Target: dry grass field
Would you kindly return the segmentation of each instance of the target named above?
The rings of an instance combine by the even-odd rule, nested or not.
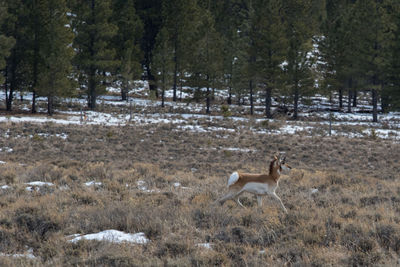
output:
[[[0,186],[5,185],[0,190],[0,266],[208,266],[212,265],[233,266],[321,266],[400,265],[400,144],[374,138],[355,138],[318,136],[258,134],[241,126],[236,132],[201,132],[179,131],[167,124],[140,126],[131,125],[121,126],[38,124],[5,122],[0,124],[0,161]],[[216,199],[226,192],[226,181],[231,172],[237,170],[252,172],[266,171],[273,154],[278,151],[284,152],[293,169],[289,176],[283,176],[277,191],[289,212],[287,216],[272,198],[264,197],[263,206],[259,208],[255,197],[245,193],[240,200],[247,208],[243,209],[230,200],[222,206],[212,204]],[[70,235],[97,233],[109,228],[129,233],[143,232],[150,241],[145,244],[119,243],[85,240],[70,242]],[[27,183],[34,181],[50,182],[48,185],[28,187]],[[88,186],[84,184],[90,181],[98,183]]]

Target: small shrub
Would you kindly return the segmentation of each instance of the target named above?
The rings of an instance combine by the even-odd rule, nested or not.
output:
[[[308,258],[308,254],[304,245],[298,242],[297,242],[289,244],[283,245],[282,245],[280,250],[278,253],[278,257],[283,261],[284,265],[296,265],[300,266],[304,265],[304,258]]]
[[[15,246],[12,234],[9,232],[4,230],[0,230],[0,251],[5,252],[3,251],[8,251],[9,249],[14,247]]]
[[[247,227],[251,226],[254,222],[254,218],[253,218],[252,214],[247,214],[241,217],[241,224],[246,227]]]
[[[378,137],[376,130],[373,128],[371,128],[370,134],[370,138],[374,140],[376,140]]]
[[[191,250],[192,250],[187,244],[182,242],[182,240],[169,240],[159,246],[157,253],[158,257],[164,257],[168,255],[169,256],[176,257],[182,255],[190,254]]]
[[[46,240],[48,237],[48,235],[61,229],[61,225],[56,218],[51,218],[45,215],[41,214],[41,212],[35,208],[26,207],[16,211],[15,218],[15,222],[18,228],[26,231],[34,236],[38,237],[42,240]]]
[[[192,216],[194,221],[197,228],[207,229],[211,227],[211,215],[202,210],[198,209],[194,210],[194,211]]]
[[[379,244],[384,248],[388,250],[391,249],[398,253],[400,252],[400,232],[394,226],[386,224],[380,224],[376,226],[376,233]]]
[[[342,241],[342,244],[349,249],[356,252],[368,253],[374,250],[375,246],[375,242],[374,241],[367,233],[363,232],[360,226],[351,224],[345,227],[343,236],[341,237]]]
[[[352,253],[349,259],[349,265],[354,266],[372,266],[376,264],[381,258],[381,257],[379,254],[375,253],[365,253],[357,251]]]
[[[32,140],[35,142],[43,142],[44,140],[45,139],[41,136],[37,134],[35,134],[32,136]]]
[[[344,184],[344,180],[343,177],[336,174],[332,174],[327,177],[327,178],[330,184],[333,185],[342,185]]]
[[[15,170],[9,169],[6,170],[0,174],[0,179],[4,181],[7,184],[14,184],[17,176]]]
[[[260,124],[261,128],[266,129],[268,129],[270,125],[269,120],[263,120]]]
[[[110,131],[109,130],[106,134],[106,137],[110,139],[111,138],[114,136],[114,132]]]
[[[88,192],[75,192],[77,193],[72,193],[72,198],[80,205],[94,205],[98,204],[98,201],[94,195]]]
[[[233,152],[229,150],[223,150],[224,156],[227,158],[229,158],[233,156]]]
[[[192,266],[222,266],[227,265],[227,260],[226,256],[221,253],[216,252],[212,251],[208,251],[205,253],[198,253],[193,255],[191,261]]]
[[[374,205],[385,202],[389,201],[388,200],[386,197],[374,196],[370,197],[364,197],[360,198],[360,202],[362,207],[364,207]]]
[[[225,118],[228,117],[232,116],[232,112],[230,111],[229,106],[225,105],[223,105],[222,104],[221,109],[222,114]]]

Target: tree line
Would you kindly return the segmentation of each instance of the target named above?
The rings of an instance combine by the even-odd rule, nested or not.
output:
[[[47,98],[49,115],[53,113],[55,98],[79,94],[87,96],[88,109],[96,109],[96,97],[103,93],[108,84],[117,82],[120,86],[122,101],[127,99],[129,89],[135,79],[143,78],[149,81],[150,91],[164,103],[166,90],[173,88],[173,101],[177,101],[181,90],[188,87],[193,90],[194,101],[205,101],[208,114],[216,89],[228,91],[227,104],[249,102],[253,115],[255,99],[261,98],[265,106],[265,117],[272,117],[271,106],[272,98],[279,98],[293,106],[293,117],[297,120],[299,104],[303,96],[319,93],[327,96],[338,95],[338,109],[350,112],[357,103],[358,91],[370,91],[373,108],[373,120],[377,122],[378,100],[383,111],[400,108],[400,9],[400,2],[393,0],[153,0],[0,0],[0,83],[6,95],[6,109],[11,111],[16,92],[32,92],[32,113],[36,112],[36,98],[41,95]],[[344,108],[344,96],[348,101]]]

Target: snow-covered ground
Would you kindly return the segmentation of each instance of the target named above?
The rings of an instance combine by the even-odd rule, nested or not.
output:
[[[145,244],[149,242],[149,239],[146,238],[145,234],[141,232],[133,234],[111,229],[109,230],[102,231],[98,233],[86,234],[87,235],[76,234],[68,236],[67,238],[70,238],[69,242],[73,242],[74,243],[79,241],[83,239],[88,240],[106,241],[116,243],[122,243],[124,242],[138,244]]]
[[[372,123],[372,114],[358,113],[349,113],[329,112],[325,111],[329,103],[328,98],[318,95],[310,98],[312,103],[310,106],[301,108],[305,110],[310,109],[314,111],[300,113],[306,120],[301,121],[279,120],[260,118],[256,119],[247,117],[228,117],[198,114],[204,110],[204,104],[166,101],[165,106],[170,107],[167,113],[148,113],[145,108],[157,107],[161,106],[161,101],[138,98],[130,98],[128,102],[119,100],[119,96],[108,95],[99,97],[99,105],[119,107],[126,112],[119,112],[111,113],[96,111],[87,111],[57,110],[57,115],[52,117],[44,115],[0,115],[0,123],[22,123],[26,122],[43,124],[50,123],[69,125],[93,125],[116,126],[134,125],[139,126],[155,124],[168,124],[176,131],[187,131],[195,133],[222,132],[231,133],[244,130],[250,130],[257,134],[297,135],[298,134],[312,136],[319,134],[325,136],[329,134],[329,117],[333,118],[331,134],[335,136],[360,137],[370,137],[388,139],[398,142],[400,141],[400,112],[384,114],[378,114],[379,123]],[[68,135],[64,133],[50,134],[44,132],[35,135],[43,138],[56,137],[67,140]],[[65,102],[86,105],[86,99],[64,99]],[[369,103],[361,99],[358,109],[365,108],[370,108]],[[0,153],[12,153],[8,147],[0,148]],[[147,84],[141,84],[142,91],[146,91]],[[4,93],[0,93],[0,102],[4,97]],[[129,113],[133,106],[137,112]],[[8,132],[1,134],[5,137],[9,136]],[[180,109],[184,112],[174,112],[175,109]],[[257,123],[266,127],[256,127]],[[118,93],[118,89],[112,89]],[[272,123],[275,127],[269,127]],[[237,108],[236,105],[230,108]],[[38,99],[42,101],[46,99]]]

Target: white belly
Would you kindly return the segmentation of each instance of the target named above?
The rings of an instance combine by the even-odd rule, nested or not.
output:
[[[249,182],[251,183],[247,183],[243,188],[244,191],[255,194],[260,195],[264,195],[272,192],[271,190],[272,188],[267,185],[269,184],[263,183]]]

